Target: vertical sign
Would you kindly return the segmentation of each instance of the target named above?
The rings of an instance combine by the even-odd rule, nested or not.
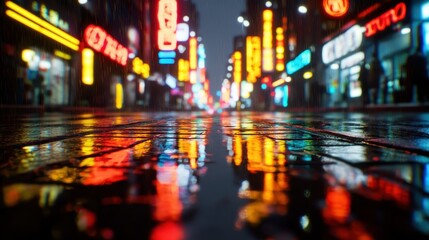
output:
[[[93,75],[94,69],[94,53],[91,49],[87,48],[84,48],[82,51],[82,82],[87,85],[92,85],[94,81],[94,73]]]
[[[261,76],[261,41],[260,37],[256,36],[248,36],[246,39],[246,62],[247,80],[252,83],[256,82],[257,78]]]
[[[233,57],[234,65],[234,69],[233,76],[234,82],[240,83],[241,82],[242,66],[242,56],[241,52],[237,51],[235,51]]]
[[[276,51],[275,49],[276,55],[276,71],[280,72],[284,71],[285,67],[285,56],[284,37],[284,32],[282,27],[278,27],[277,29],[276,27]]]
[[[190,77],[190,82],[193,83],[191,84],[196,83],[197,79],[196,68],[197,70],[197,41],[196,37],[191,37],[189,40],[189,59]]]
[[[274,59],[273,38],[273,14],[272,10],[267,9],[263,11],[263,30],[262,51],[262,70],[265,72],[270,72],[274,70]]]
[[[184,82],[189,81],[189,65],[189,61],[184,59],[179,59],[178,64],[178,80]]]
[[[177,0],[159,0],[158,10],[158,14],[157,14],[159,26],[158,33],[158,47],[160,51],[158,54],[160,64],[174,64],[176,55],[175,52],[177,45],[176,33],[177,25]]]

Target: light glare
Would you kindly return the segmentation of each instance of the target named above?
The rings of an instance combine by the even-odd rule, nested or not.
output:
[[[308,10],[306,6],[305,6],[302,5],[298,7],[298,12],[304,14],[306,14]]]
[[[401,34],[405,34],[403,35],[410,33],[411,31],[412,30],[408,27],[403,28],[401,30]]]

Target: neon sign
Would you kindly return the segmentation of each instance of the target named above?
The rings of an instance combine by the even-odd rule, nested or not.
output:
[[[87,44],[96,51],[102,53],[109,58],[114,61],[124,66],[127,64],[128,54],[128,49],[122,45],[118,43],[118,41],[108,34],[105,30],[100,27],[93,25],[89,25],[84,32],[84,37]]]
[[[263,50],[262,55],[262,67],[263,71],[268,72],[273,71],[274,69],[274,61],[273,40],[273,14],[272,10],[263,10],[263,35],[262,46]]]
[[[347,12],[349,8],[349,0],[324,0],[323,3],[323,7],[326,13],[331,16],[334,17],[340,17],[344,16]]]
[[[353,51],[354,51],[360,47],[363,41],[362,31],[360,25],[354,25],[349,29],[335,38],[325,44],[322,48],[322,59],[323,63],[327,64],[345,56]]]
[[[235,51],[233,56],[234,64],[234,71],[233,75],[234,81],[235,82],[239,83],[241,81],[242,63],[242,56],[241,52],[237,51]]]
[[[158,8],[158,16],[157,14],[159,24],[158,37],[158,44],[159,50],[170,51],[176,49],[177,43],[176,35],[177,21],[177,2],[174,0],[160,0]]]
[[[311,50],[309,49],[307,49],[300,54],[294,59],[290,61],[286,64],[286,73],[290,75],[298,71],[311,63]]]
[[[178,62],[178,80],[181,81],[186,82],[184,81],[189,81],[189,61],[184,59],[179,59]]]
[[[195,37],[191,37],[189,41],[189,56],[190,68],[191,70],[195,70],[197,67],[197,39]]]
[[[34,30],[50,38],[75,51],[79,50],[80,41],[69,34],[58,28],[52,25],[52,23],[46,21],[40,18],[18,5],[11,1],[6,1],[5,5],[6,5],[7,9],[6,11],[6,15],[13,19]]]
[[[87,85],[93,85],[94,79],[94,53],[91,49],[87,48],[86,48],[82,50],[82,83],[86,84]]]
[[[282,27],[278,27],[276,30],[276,70],[280,72],[284,70],[285,68],[285,63],[284,65],[285,57],[284,37],[284,32]]]
[[[378,32],[380,32],[384,30],[388,27],[402,20],[406,17],[407,9],[406,4],[402,2],[398,4],[393,8],[387,11],[376,18],[368,22],[365,26],[366,29],[365,36],[368,37],[375,35]]]
[[[37,2],[38,1],[33,1],[32,4],[32,10],[39,13],[40,16],[47,21],[53,25],[63,30],[68,31],[69,31],[69,23],[60,17],[60,14],[56,11],[52,9],[48,8],[46,4]]]
[[[132,64],[132,68],[135,73],[142,76],[144,78],[148,78],[150,75],[150,68],[149,64],[143,62],[143,60],[137,57],[133,59]]]
[[[260,37],[256,36],[248,36],[246,39],[246,62],[247,80],[252,83],[256,82],[257,78],[261,76],[261,41]]]

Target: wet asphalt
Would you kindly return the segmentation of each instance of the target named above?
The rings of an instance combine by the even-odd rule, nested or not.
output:
[[[56,113],[3,115],[0,124],[1,141],[0,154],[0,239],[189,239],[193,240],[214,239],[429,239],[429,113],[401,112],[356,113],[348,112],[313,113],[259,113],[253,112],[209,114],[203,112],[151,113]]]

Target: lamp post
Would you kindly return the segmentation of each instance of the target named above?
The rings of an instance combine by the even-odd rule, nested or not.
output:
[[[243,33],[244,33],[244,29],[250,26],[250,21],[248,20],[246,15],[242,13],[241,15],[237,17],[237,22],[241,24]]]

